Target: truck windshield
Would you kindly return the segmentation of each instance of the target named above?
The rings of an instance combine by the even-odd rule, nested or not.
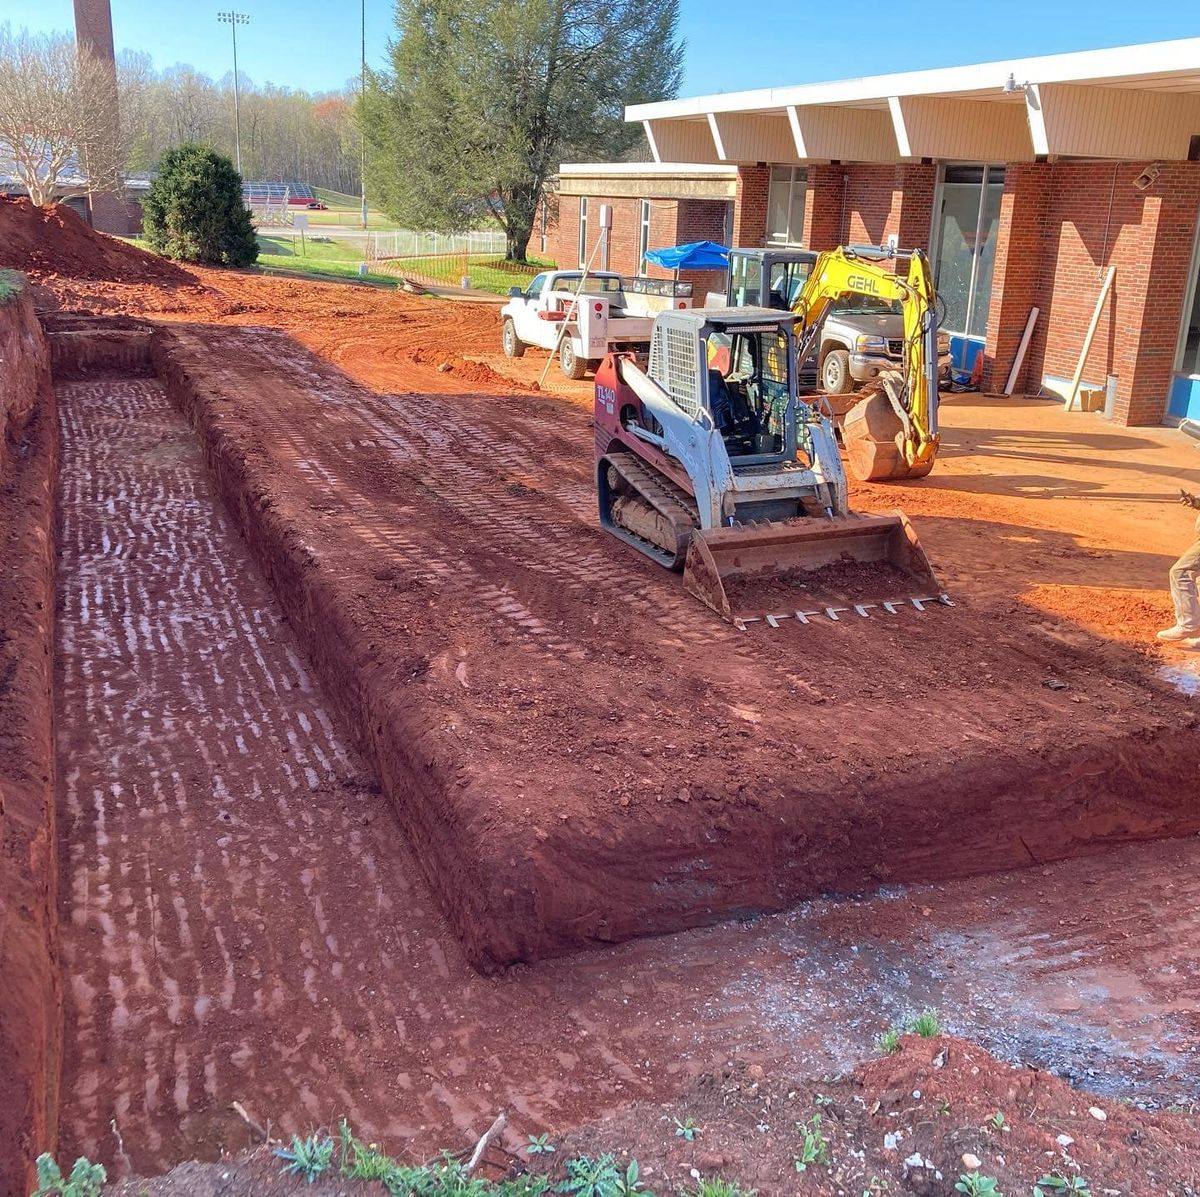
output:
[[[841,316],[869,315],[873,316],[888,315],[903,315],[903,309],[899,300],[889,301],[866,295],[850,294],[841,297],[831,305],[831,314]]]

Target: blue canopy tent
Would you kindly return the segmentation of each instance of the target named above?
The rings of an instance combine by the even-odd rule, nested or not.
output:
[[[664,268],[676,271],[683,270],[727,270],[729,265],[728,249],[718,244],[708,241],[700,241],[667,248],[648,250],[645,255],[647,261]]]

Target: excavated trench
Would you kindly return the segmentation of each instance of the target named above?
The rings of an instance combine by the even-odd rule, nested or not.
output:
[[[608,759],[626,760],[627,721],[600,735],[566,708],[560,688],[545,705],[504,688],[503,675],[516,668],[600,673],[657,579],[635,567],[629,583],[589,541],[557,602],[499,576],[498,557],[530,510],[549,503],[552,542],[578,498],[469,424],[465,434],[505,459],[490,543],[473,558],[475,613],[491,611],[496,672],[476,653],[478,629],[462,621],[444,547],[419,532],[437,495],[411,488],[413,441],[387,439],[395,409],[336,391],[328,372],[307,359],[281,363],[282,383],[236,395],[249,336],[60,320],[50,330],[61,441],[55,677],[65,1031],[61,1133],[65,1150],[112,1156],[109,1126],[138,1131],[132,1163],[144,1169],[241,1143],[230,1100],[318,1123],[342,1112],[380,1137],[445,1142],[445,1127],[468,1128],[513,1099],[536,1121],[562,1121],[582,1088],[588,1111],[670,1090],[688,1062],[646,1076],[642,1056],[671,1060],[677,1030],[648,1012],[626,1027],[622,981],[569,960],[522,986],[473,978],[470,970],[788,905],[822,891],[864,890],[884,880],[941,880],[1199,830],[1200,813],[1177,779],[1195,776],[1200,757],[1190,708],[1121,671],[1091,683],[1085,660],[1049,639],[1018,661],[1022,682],[1037,688],[1050,667],[1088,703],[1093,735],[1070,732],[997,752],[994,741],[955,769],[860,769],[837,812],[811,772],[771,804],[741,787],[722,790],[722,760],[684,797],[671,774],[653,774],[648,810]],[[488,759],[497,731],[523,737],[526,717],[558,724],[566,789],[536,791],[548,760]],[[564,612],[583,586],[618,603],[618,625],[598,648]],[[749,649],[721,628],[718,645],[743,683],[757,653],[770,680],[792,675],[779,644]],[[704,738],[677,724],[654,750],[694,760]],[[703,645],[677,623],[649,639],[692,660]],[[1012,701],[1038,708],[1015,732],[1024,737],[1058,694],[1025,690]],[[736,1051],[748,1032],[724,1019],[708,1047]],[[654,719],[670,712],[672,690],[645,681]],[[388,487],[416,530],[385,511],[367,505]],[[742,690],[745,727],[763,723],[766,701]],[[294,393],[316,394],[307,444]],[[477,511],[462,477],[451,477],[460,516]],[[806,695],[816,723],[839,684]],[[514,717],[489,727],[477,718],[480,700]],[[962,649],[945,652],[946,677],[959,684]],[[707,695],[689,687],[700,721],[713,718]],[[398,624],[378,592],[415,610]],[[571,744],[606,761],[603,772],[580,762]],[[744,734],[729,718],[715,720],[723,740]],[[877,733],[846,728],[860,753]],[[407,463],[398,474],[378,468],[388,453]],[[923,647],[938,639],[926,623],[914,633]],[[430,649],[430,623],[441,629],[442,655]],[[833,676],[854,666],[831,649]],[[443,691],[422,691],[423,678],[447,678]]]

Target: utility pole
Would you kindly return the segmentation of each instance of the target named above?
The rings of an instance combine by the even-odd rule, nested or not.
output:
[[[239,176],[242,172],[242,164],[240,148],[240,115],[236,28],[240,25],[247,25],[250,19],[248,15],[234,11],[224,11],[217,14],[218,22],[231,24],[233,47],[233,71],[235,114],[235,140],[236,164]]]
[[[361,0],[361,58],[360,81],[360,122],[363,117],[363,106],[365,102],[365,85],[366,63],[365,53],[366,39],[366,0]],[[365,178],[366,153],[365,148],[365,130],[360,128],[360,148],[361,152],[360,173],[361,197],[361,217],[362,227],[365,231],[368,226],[368,213]]]

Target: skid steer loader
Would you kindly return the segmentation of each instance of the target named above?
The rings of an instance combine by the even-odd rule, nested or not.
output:
[[[596,374],[594,418],[596,480],[600,522],[607,530],[670,570],[683,570],[685,588],[730,622],[744,627],[746,620],[850,610],[867,615],[867,605],[945,599],[911,526],[901,514],[859,515],[848,511],[846,478],[829,416],[796,398],[794,315],[763,308],[727,308],[664,312],[655,318],[647,370],[629,353],[608,354]]]

